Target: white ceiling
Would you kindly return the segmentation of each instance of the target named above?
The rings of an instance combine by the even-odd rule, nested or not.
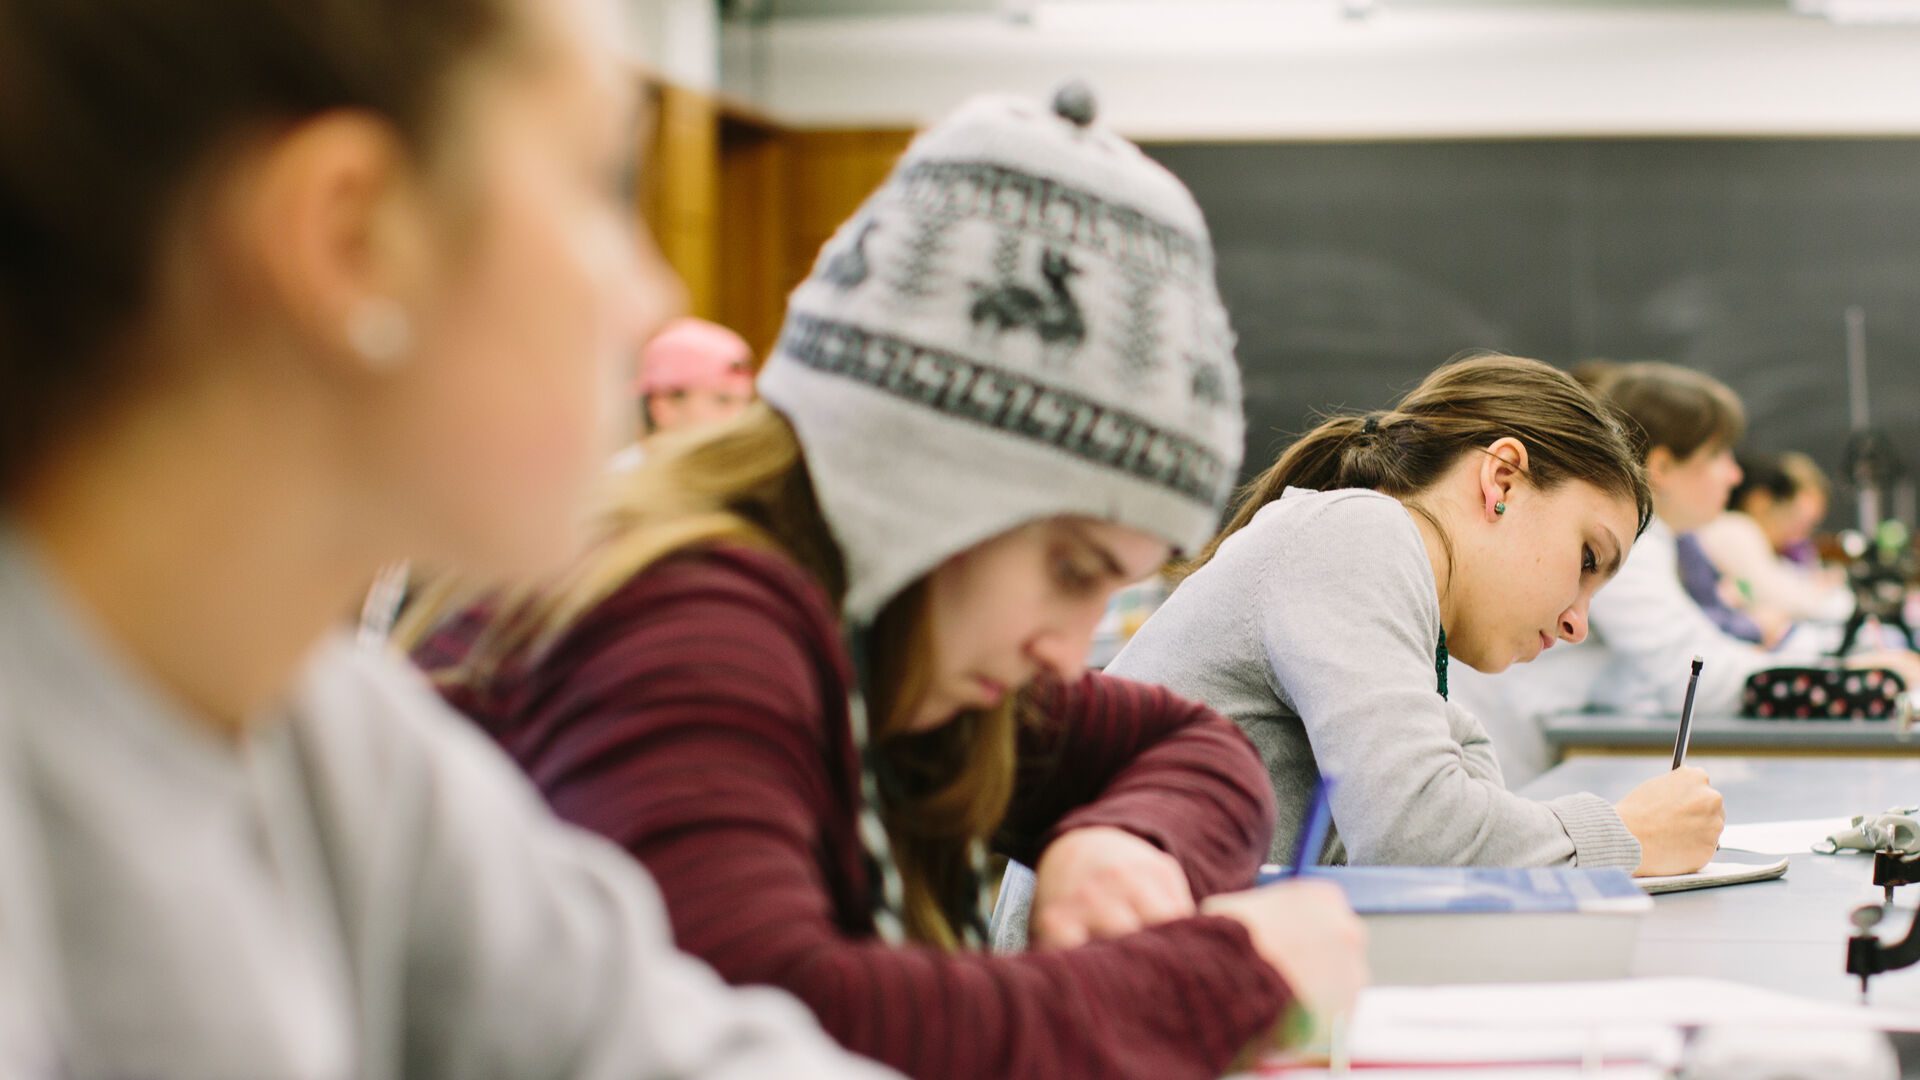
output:
[[[1003,3],[957,0],[778,0],[781,9],[814,11],[723,29],[722,86],[787,122],[814,127],[916,126],[934,120],[971,94],[992,91],[1044,94],[1068,76],[1094,84],[1108,122],[1134,137],[1177,139],[1520,137],[1564,135],[1920,135],[1920,21],[1840,24],[1764,0],[1696,0],[1692,2],[1431,0],[1019,0],[1026,18],[1007,18]],[[1920,7],[1920,0],[1795,0],[1803,9],[1814,4]],[[847,15],[854,6],[887,7],[892,14]],[[1364,18],[1342,14],[1355,5],[1372,8]]]

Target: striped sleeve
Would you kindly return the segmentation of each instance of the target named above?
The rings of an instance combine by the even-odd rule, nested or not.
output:
[[[1069,829],[1097,825],[1119,827],[1150,841],[1181,863],[1197,898],[1250,885],[1270,842],[1274,819],[1274,794],[1261,760],[1240,730],[1223,716],[1161,688],[1090,672],[1072,684],[1041,687],[1034,697],[1039,715],[1023,734],[1022,767],[1015,797],[1000,839],[1009,855],[1033,866],[1045,844]]]

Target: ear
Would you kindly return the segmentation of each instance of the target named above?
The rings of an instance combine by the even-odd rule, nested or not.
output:
[[[1645,464],[1649,484],[1655,488],[1664,487],[1679,461],[1671,449],[1665,446],[1655,446],[1648,451]]]
[[[371,304],[387,305],[403,315],[418,306],[425,275],[430,231],[409,157],[392,126],[370,115],[341,110],[320,116],[274,138],[250,177],[240,205],[239,241],[269,293],[268,300],[305,340],[315,343],[312,353],[358,374],[369,370],[353,342],[352,321]]]
[[[1524,480],[1528,463],[1528,452],[1523,442],[1511,437],[1504,437],[1489,445],[1482,456],[1477,475],[1479,500],[1484,519],[1489,522],[1497,521],[1502,517],[1506,505],[1512,501],[1513,492]]]

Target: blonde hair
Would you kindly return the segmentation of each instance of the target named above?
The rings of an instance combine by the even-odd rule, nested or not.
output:
[[[482,602],[490,609],[486,626],[459,666],[428,672],[439,683],[483,691],[509,667],[537,663],[579,620],[635,576],[674,554],[727,543],[757,547],[789,555],[824,587],[837,610],[847,586],[841,556],[817,502],[801,447],[788,421],[761,401],[730,422],[663,440],[639,469],[609,477],[596,503],[590,547],[564,574],[542,586],[499,590],[451,580],[432,584],[396,628],[395,639],[408,649],[419,645],[442,623]],[[958,945],[960,927],[979,916],[972,857],[1003,820],[1014,784],[1017,718],[1027,705],[1018,694],[995,709],[970,711],[930,732],[908,732],[905,724],[931,678],[933,651],[923,577],[882,609],[870,630],[869,703],[874,725],[872,763],[880,791],[879,814],[887,829],[904,888],[903,922],[911,938],[951,950]]]

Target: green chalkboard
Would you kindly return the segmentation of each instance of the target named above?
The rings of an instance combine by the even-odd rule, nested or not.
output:
[[[1221,286],[1238,332],[1248,394],[1250,472],[1324,407],[1381,407],[1437,363],[1465,351],[1497,348],[1566,365],[1588,357],[1670,360],[1713,373],[1742,393],[1753,419],[1749,445],[1762,450],[1804,449],[1837,471],[1847,428],[1843,311],[1851,303],[1865,307],[1874,422],[1888,429],[1913,466],[1920,462],[1920,230],[1920,139],[1622,139],[1280,144],[1158,144],[1147,149],[1190,185],[1215,234]]]

